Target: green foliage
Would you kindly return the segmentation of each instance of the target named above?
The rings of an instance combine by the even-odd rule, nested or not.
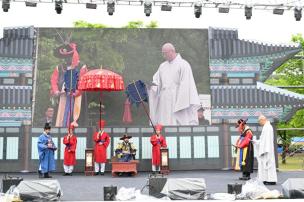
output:
[[[273,76],[265,82],[271,85],[278,86],[304,86],[304,37],[300,34],[296,35],[292,36],[292,41],[301,44],[302,48],[301,52],[297,54],[297,57],[289,60],[283,64],[275,71]],[[302,109],[297,111],[293,117],[287,122],[282,122],[278,123],[277,128],[304,128],[304,109]],[[278,135],[281,137],[284,146],[288,146],[291,142],[291,138],[297,136],[302,136],[304,135],[303,131],[295,130],[290,131],[279,131]],[[292,91],[297,93],[304,94],[304,89],[289,89]]]
[[[79,28],[106,28],[107,26],[103,24],[97,24],[89,23],[85,21],[80,20],[78,21],[77,21],[73,23],[74,25],[74,27]]]
[[[158,25],[157,21],[152,21],[149,23],[145,25],[144,22],[140,21],[131,21],[126,25],[121,27],[124,28],[157,28],[158,26]],[[73,23],[75,28],[105,28],[112,27],[102,24],[98,24],[90,23],[85,21],[79,20],[80,21],[76,21]]]

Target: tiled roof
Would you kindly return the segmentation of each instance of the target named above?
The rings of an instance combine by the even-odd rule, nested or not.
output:
[[[269,44],[258,42],[246,40],[238,39],[237,30],[228,30],[209,28],[209,50],[210,58],[213,59],[222,58],[220,59],[229,58],[233,58],[251,56],[249,57],[257,56],[266,55],[293,50],[297,52],[301,50],[301,47],[296,45],[291,44],[287,45],[279,44]]]
[[[29,28],[4,29],[4,34],[2,39],[0,39],[0,57],[21,58],[32,58],[33,54],[34,44],[34,28],[32,27],[27,27]]]
[[[249,85],[245,86],[239,85],[225,85],[211,86],[212,104],[213,108],[228,107],[241,107],[245,108],[256,107],[265,107],[291,105],[297,108],[304,108],[304,95],[299,94],[280,89],[258,82],[258,85]]]

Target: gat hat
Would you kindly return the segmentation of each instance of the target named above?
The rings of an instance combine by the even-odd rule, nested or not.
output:
[[[133,137],[131,136],[127,136],[129,135],[125,134],[119,139],[122,140],[123,140],[127,138],[127,139],[131,139]]]
[[[244,125],[247,123],[248,119],[249,118],[245,119],[242,119],[242,118],[238,120],[236,125],[235,128],[238,128],[241,124]]]

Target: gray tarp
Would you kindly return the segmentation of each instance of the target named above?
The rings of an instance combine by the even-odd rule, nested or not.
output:
[[[14,191],[15,192],[19,192],[20,198],[24,201],[54,201],[59,200],[62,195],[62,193],[60,185],[58,181],[56,180],[37,180],[35,181],[23,181],[18,185]]]
[[[202,178],[168,178],[166,183],[161,193],[166,195],[167,196],[171,199],[176,200],[193,200],[204,199],[206,194],[206,187],[205,180]]]

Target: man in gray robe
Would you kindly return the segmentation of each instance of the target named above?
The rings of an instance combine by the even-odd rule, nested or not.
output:
[[[162,46],[162,53],[166,61],[159,66],[158,71],[154,74],[152,85],[149,91],[149,99],[150,115],[151,119],[154,124],[171,125],[198,125],[198,120],[197,111],[200,107],[200,102],[195,82],[193,76],[190,64],[180,56],[180,54],[176,53],[175,48],[172,44],[167,43]]]
[[[277,177],[275,160],[274,147],[274,137],[273,128],[270,123],[266,118],[266,117],[262,115],[260,116],[259,117],[259,124],[263,127],[261,135],[259,140],[253,141],[254,144],[256,148],[257,153],[258,167],[258,179],[267,185],[275,185],[277,181]]]

